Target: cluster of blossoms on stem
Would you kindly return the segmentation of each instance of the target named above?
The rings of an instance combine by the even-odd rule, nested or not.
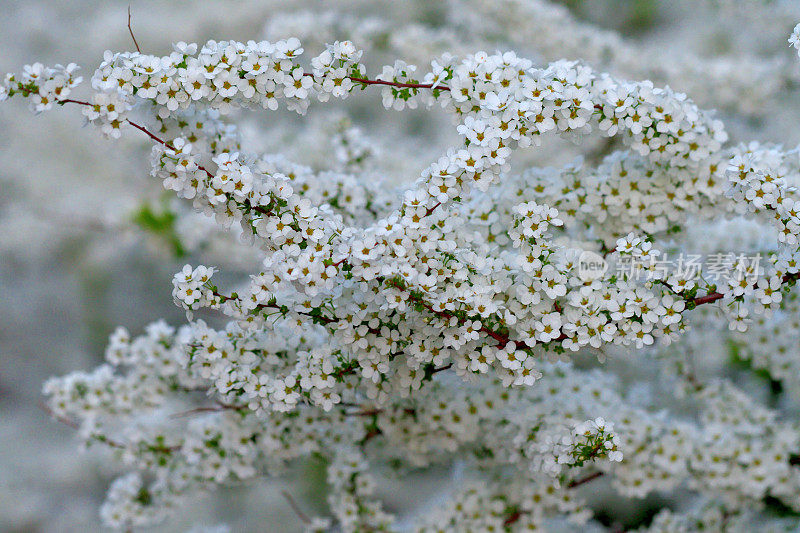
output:
[[[699,413],[697,419],[668,419],[654,402],[639,401],[607,372],[581,370],[564,361],[574,354],[667,347],[687,332],[690,312],[709,304],[724,312],[735,331],[745,330],[752,316],[782,316],[796,308],[800,227],[796,208],[797,153],[770,146],[728,147],[722,122],[678,92],[646,82],[627,82],[577,62],[559,61],[541,68],[511,52],[439,57],[424,74],[399,59],[371,80],[353,42],[337,40],[306,65],[298,38],[274,42],[210,41],[203,45],[177,43],[169,56],[108,52],[92,77],[93,93],[87,102],[60,95],[76,83],[61,69],[27,68],[20,81],[8,76],[4,94],[28,96],[40,111],[42,92],[55,103],[79,105],[107,137],[136,129],[153,141],[150,174],[178,196],[259,251],[262,266],[230,292],[215,286],[215,267],[186,265],[173,279],[173,296],[190,321],[178,330],[157,321],[137,338],[120,329],[112,338],[103,367],[50,380],[44,387],[55,416],[78,424],[84,441],[107,444],[136,472],[114,483],[102,515],[109,525],[120,528],[151,524],[199,489],[252,479],[315,453],[327,459],[331,513],[343,531],[390,529],[393,519],[376,496],[371,464],[465,464],[490,478],[484,486],[470,486],[431,518],[435,527],[468,530],[536,528],[555,515],[584,524],[592,515],[575,489],[603,475],[620,495],[638,497],[687,485],[734,516],[771,498],[796,511],[800,474],[794,454],[800,449],[799,430],[724,380],[688,387]],[[319,173],[275,155],[245,152],[233,126],[220,119],[240,108],[306,112],[313,103],[340,99],[377,84],[385,108],[439,107],[453,119],[460,142],[423,170],[413,186],[397,194],[365,179],[356,152],[344,151],[337,170]],[[777,232],[764,267],[752,267],[720,286],[698,277],[656,274],[646,280],[608,270],[586,275],[584,257],[652,264],[692,217],[705,220],[713,215],[737,215],[768,221]],[[619,139],[623,148],[599,162],[511,173],[512,150],[539,145],[547,134],[574,140],[594,132]],[[203,307],[220,312],[229,322],[219,329],[190,315]],[[332,523],[321,517],[306,525],[321,531]],[[500,483],[507,471],[519,473],[511,484]]]
[[[371,50],[384,50],[389,54],[419,64],[446,53],[463,55],[476,50],[497,47],[522,51],[543,63],[566,57],[581,58],[591,64],[630,79],[650,79],[682,88],[703,105],[714,106],[755,117],[768,113],[763,103],[775,98],[799,79],[792,57],[768,57],[747,54],[738,46],[735,53],[710,57],[689,53],[677,46],[664,53],[663,43],[649,45],[635,42],[610,29],[582,21],[566,6],[547,0],[462,0],[439,7],[436,24],[419,20],[400,22],[394,17],[358,16],[347,10],[330,8],[324,10],[298,9],[271,14],[263,34],[270,37],[298,37],[308,46],[318,47],[338,39],[346,38]],[[760,4],[763,28],[751,30],[760,34],[759,29],[791,27],[794,14],[784,3]],[[742,25],[742,9],[730,9],[734,23]],[[726,13],[712,13],[717,18]],[[716,0],[705,4],[718,4]],[[741,2],[731,2],[738,7]]]
[[[196,309],[202,307],[207,307],[213,305],[217,305],[218,299],[208,287],[206,286],[214,272],[214,269],[201,266],[192,269],[190,265],[185,265],[181,272],[176,274],[173,281],[174,286],[173,295],[176,303],[189,309]]]
[[[797,72],[790,57],[764,57],[740,53],[710,58],[688,53],[678,48],[665,54],[660,45],[643,46],[635,44],[618,33],[580,20],[565,6],[546,0],[504,0],[497,2],[482,0],[469,0],[469,8],[459,10],[460,19],[470,28],[489,27],[483,22],[487,17],[501,26],[517,48],[528,45],[546,60],[564,57],[580,57],[595,65],[601,65],[611,71],[630,78],[662,80],[685,90],[704,105],[717,105],[747,115],[761,114],[764,100],[775,96],[787,85],[797,80]],[[772,15],[772,24],[787,24],[779,6]],[[741,21],[741,11],[731,10],[736,13],[735,20]]]
[[[81,83],[82,77],[76,75],[78,68],[77,64],[71,63],[66,66],[58,65],[47,67],[40,63],[26,65],[20,74],[7,74],[0,86],[0,102],[19,94],[29,99],[29,105],[31,110],[37,113],[49,110],[61,101],[68,99],[74,87]]]
[[[537,436],[533,438],[528,434],[527,439],[542,452],[550,452],[541,454],[543,464],[534,466],[552,474],[559,474],[565,464],[569,467],[582,466],[586,462],[600,456],[608,455],[610,461],[622,461],[623,454],[618,450],[619,440],[617,436],[613,434],[613,423],[607,426],[603,418],[576,424],[571,431],[560,436],[548,436],[542,439]]]

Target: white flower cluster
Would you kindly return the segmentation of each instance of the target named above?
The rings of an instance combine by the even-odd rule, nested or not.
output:
[[[76,75],[78,68],[77,64],[71,63],[66,66],[58,65],[47,67],[40,63],[36,63],[25,66],[20,75],[10,74],[6,75],[0,87],[0,102],[18,94],[30,99],[29,107],[36,113],[52,109],[53,105],[68,99],[72,91],[83,79]]]
[[[585,462],[607,455],[610,461],[615,462],[622,461],[623,455],[618,449],[619,441],[618,437],[613,434],[613,424],[607,424],[601,417],[578,424],[569,432],[559,435],[536,436],[532,444],[539,450],[542,463],[538,466],[535,461],[532,466],[555,477],[561,473],[565,465],[569,467],[582,466]]]
[[[791,521],[784,519],[778,515],[765,517],[756,511],[746,510],[733,512],[718,503],[701,500],[686,513],[676,513],[668,509],[661,510],[654,518],[650,525],[637,530],[650,533],[686,533],[699,530],[706,531],[753,531],[757,530],[778,531],[784,531],[791,528]]]
[[[219,299],[207,285],[214,273],[214,269],[203,266],[199,266],[193,269],[190,265],[185,265],[182,270],[173,277],[173,297],[178,305],[190,310],[217,305]]]
[[[738,53],[709,58],[686,52],[679,47],[671,48],[666,53],[662,45],[639,45],[613,31],[579,20],[566,6],[547,0],[469,0],[467,4],[454,9],[453,17],[479,36],[501,27],[506,38],[516,50],[526,46],[547,61],[565,57],[579,57],[591,63],[632,79],[652,79],[681,88],[704,105],[733,109],[740,113],[756,115],[763,113],[763,101],[775,97],[786,84],[797,80],[797,72],[794,64],[785,57],[766,58],[753,54]],[[765,26],[787,27],[779,6],[775,5],[775,13],[764,21]],[[735,23],[741,24],[741,10],[731,10],[735,15]]]
[[[324,101],[328,95],[339,98],[346,98],[353,87],[352,77],[362,77],[365,66],[358,63],[362,54],[362,50],[357,50],[351,41],[339,42],[337,41],[324,52],[312,60],[314,80],[321,90],[320,100]]]
[[[544,63],[562,58],[580,58],[591,64],[630,79],[649,79],[685,90],[693,99],[708,107],[719,107],[757,117],[769,112],[766,102],[779,96],[785,88],[798,80],[797,70],[789,57],[770,58],[748,53],[736,46],[736,52],[708,57],[689,53],[680,46],[651,45],[628,39],[604,26],[590,24],[578,17],[564,5],[547,0],[462,0],[439,6],[435,25],[424,19],[401,22],[390,16],[355,15],[351,10],[326,7],[324,11],[298,8],[271,14],[263,34],[269,38],[299,37],[307,47],[320,47],[329,42],[346,38],[371,50],[384,50],[389,54],[419,64],[446,53],[463,55],[478,49],[511,49],[524,52]],[[762,19],[759,26],[744,26],[739,2],[735,2],[738,9],[729,10],[737,27],[748,27],[754,34],[761,35],[765,29],[789,27],[792,10],[780,3],[758,3]],[[708,16],[720,17],[723,13],[714,13]]]
[[[104,521],[108,526],[119,529],[127,527],[136,527],[145,526],[150,523],[162,521],[167,515],[168,507],[151,505],[154,495],[150,492],[155,489],[146,487],[138,473],[130,473],[115,480],[109,489],[106,500],[101,509],[101,515]]]
[[[114,87],[110,87],[109,90],[94,93],[90,102],[91,105],[84,108],[83,113],[91,123],[99,127],[101,131],[106,137],[115,138],[119,138],[125,126],[128,124],[127,119],[128,114],[132,108],[131,98],[128,94]]]
[[[334,490],[327,500],[338,521],[346,531],[387,530],[392,527],[393,517],[383,511],[380,501],[373,498],[376,488],[375,480],[369,471],[370,467],[361,452],[356,450],[343,450],[335,456],[331,465],[328,470],[328,482],[333,486]]]
[[[210,307],[230,319],[222,330],[197,319],[177,330],[157,322],[136,339],[118,330],[99,369],[52,379],[44,386],[55,416],[79,422],[82,438],[118,449],[127,465],[149,477],[125,476],[114,484],[103,512],[108,525],[124,528],[152,523],[184,496],[213,485],[251,479],[312,453],[327,458],[331,509],[342,531],[387,529],[394,523],[377,498],[370,465],[398,462],[418,466],[457,462],[487,476],[484,487],[468,489],[436,514],[432,522],[451,531],[539,527],[552,515],[583,523],[592,515],[573,490],[603,475],[622,495],[640,497],[686,485],[737,512],[771,498],[796,511],[800,472],[793,455],[800,447],[799,429],[723,380],[690,389],[699,418],[669,417],[656,405],[636,401],[609,372],[580,370],[557,360],[629,347],[663,349],[686,332],[691,310],[717,302],[737,330],[745,329],[752,314],[790,321],[798,273],[797,154],[766,145],[730,149],[722,123],[682,94],[644,82],[625,82],[576,62],[560,61],[541,68],[511,52],[438,57],[426,74],[399,60],[371,80],[353,43],[338,40],[304,66],[299,39],[178,45],[168,56],[108,52],[92,79],[93,95],[83,106],[88,118],[110,137],[135,128],[152,140],[151,174],[225,229],[236,225],[243,241],[260,251],[261,267],[231,293],[212,283],[216,268],[186,265],[173,279],[173,298],[187,312]],[[244,152],[235,130],[218,119],[238,108],[307,110],[312,99],[324,102],[379,84],[383,106],[398,110],[436,104],[455,119],[459,142],[426,168],[411,188],[396,195],[359,169],[357,150],[338,157],[339,170],[318,173],[282,158]],[[698,277],[657,275],[646,281],[608,271],[587,277],[581,260],[588,253],[601,260],[655,262],[692,221],[733,213],[770,224],[776,235],[764,267],[746,266],[742,275],[719,287]],[[624,149],[592,164],[510,173],[512,150],[538,145],[548,133],[574,139],[595,132],[620,139]],[[35,100],[45,85],[26,80],[12,90]],[[500,482],[510,470],[518,474],[511,484]],[[311,530],[327,527],[324,519],[308,524]],[[778,360],[757,363],[770,369]]]
[[[512,500],[508,495],[507,486],[500,482],[496,482],[489,485],[475,481],[465,487],[443,508],[434,513],[417,531],[421,533],[435,533],[443,531],[501,531],[512,529],[519,531],[535,531],[544,528],[548,515],[560,515],[568,517],[569,522],[566,527],[573,528],[584,524],[590,512],[584,505],[567,492],[557,490],[552,481],[515,487],[517,491]]]

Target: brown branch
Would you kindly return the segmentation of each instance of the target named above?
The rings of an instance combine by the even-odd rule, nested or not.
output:
[[[367,409],[359,411],[352,412],[348,412],[344,413],[346,417],[347,416],[368,417],[374,416],[383,412],[383,409],[374,409]]]
[[[527,513],[529,511],[520,510],[522,509],[517,509],[506,518],[503,523],[503,526],[508,527],[517,522],[522,516],[522,515]]]
[[[378,415],[385,412],[385,409],[381,408],[363,408],[362,410],[347,413],[343,413],[347,416],[358,416],[369,417]],[[417,412],[415,408],[407,407],[402,409],[402,412],[407,415],[413,416]]]
[[[79,423],[69,418],[56,414],[44,401],[38,401],[37,406],[55,420],[69,427],[74,430],[79,431],[81,427]],[[127,448],[124,444],[107,438],[104,435],[103,438],[94,437],[94,440],[105,443],[111,447],[122,449]]]
[[[451,368],[453,363],[449,363],[441,367],[435,368],[430,372],[433,374],[447,370]]]
[[[46,403],[39,401],[37,404],[39,408],[48,414],[57,421],[75,430],[80,430],[80,424],[73,420],[55,413]],[[129,448],[125,443],[113,440],[102,434],[89,434],[89,438],[107,445],[114,448],[123,449]],[[169,454],[181,449],[181,445],[172,446],[154,445],[149,445],[145,443],[146,448],[154,452]]]
[[[697,378],[692,371],[684,375],[685,380],[693,387],[696,392],[699,392],[703,390],[704,386]]]
[[[141,51],[137,41],[134,35],[131,24],[131,8],[129,4],[128,9],[128,19],[127,26],[131,37],[133,41],[136,48],[137,52],[141,53]]]
[[[401,88],[428,89],[436,89],[446,91],[450,91],[449,87],[441,85],[433,87],[433,84],[406,83],[380,80],[373,80],[364,78],[348,77],[351,81],[367,85],[380,85],[391,86]]]
[[[718,292],[714,292],[704,296],[693,299],[692,302],[696,305],[701,305],[713,302],[723,298],[725,296]]]
[[[581,478],[570,481],[567,485],[567,488],[574,488],[590,482],[604,475],[604,472],[598,471]]]
[[[513,343],[518,350],[526,350],[530,347],[524,342],[511,339],[507,334],[503,334],[483,326],[479,330],[498,342],[499,347],[505,347],[509,342]],[[464,321],[460,319],[455,315],[447,311],[436,310],[429,304],[421,298],[408,291],[410,300],[419,304],[432,313],[440,317],[448,320],[455,317],[463,325]],[[695,298],[692,300],[686,300],[697,306],[713,302],[725,298],[721,293],[715,292],[704,296]],[[786,273],[782,279],[782,285],[800,279],[800,273]],[[398,283],[393,280],[387,280],[387,285],[403,290],[408,290],[407,288]],[[559,337],[555,338],[552,342],[560,342],[570,337],[566,333],[562,333]],[[555,301],[554,308],[560,312],[562,307]],[[752,287],[756,288],[757,284]]]
[[[566,486],[567,489],[571,489],[590,482],[604,475],[604,472],[600,472],[598,471],[584,477],[569,482]],[[529,511],[516,508],[504,521],[503,524],[506,527],[510,526],[520,520],[523,515],[529,513]]]
[[[441,202],[438,202],[426,210],[425,216],[429,216],[435,209],[441,205]]]
[[[152,133],[145,127],[128,119],[124,119],[128,124],[147,135],[152,140],[174,151],[177,151],[173,145],[165,140]],[[59,104],[71,103],[83,106],[95,107],[89,102],[67,98],[65,99],[58,100]],[[202,165],[198,165],[198,169],[202,170],[209,177],[213,177],[213,174]]]
[[[353,81],[367,85],[379,85],[392,86],[401,88],[432,89],[434,84],[424,84],[393,82],[363,78],[347,77]],[[137,129],[155,141],[174,151],[176,150],[170,143],[159,137],[151,132],[145,127],[128,119],[124,120],[133,127]],[[84,106],[93,106],[90,102],[66,98],[58,101],[60,104],[72,103]],[[128,10],[128,26],[131,36],[138,51],[141,53],[130,24],[131,13],[129,5]],[[435,209],[441,205],[441,201],[426,210],[425,216],[429,216]],[[198,168],[206,173],[208,177],[214,177],[203,165],[198,165]],[[264,211],[263,208],[255,207],[254,210],[263,214],[271,214]],[[446,86],[437,86],[436,89],[449,91],[451,89]],[[343,259],[335,264],[337,267],[346,260]],[[306,73],[306,75],[313,77],[312,73]]]
[[[321,321],[327,324],[334,322],[338,322],[338,320],[326,317],[322,315],[311,315],[310,313],[300,312],[296,312],[297,314]],[[257,310],[272,310],[281,311],[282,307],[275,304],[259,304],[254,308]],[[234,298],[220,293],[217,291],[212,289],[211,293],[223,303]]]
[[[281,493],[288,502],[291,507],[296,514],[304,524],[311,524],[311,520],[299,507],[296,502],[288,491],[283,490]]]
[[[217,412],[223,410],[223,408],[216,406],[204,406],[195,408],[185,411],[169,415],[169,418],[174,419],[187,417],[196,414],[208,412]]]
[[[509,342],[513,342],[516,348],[522,350],[530,348],[524,342],[511,340],[508,335],[501,334],[482,325],[479,331],[483,332],[498,342],[499,347],[505,347]],[[417,303],[430,312],[441,318],[448,320],[455,318],[463,325],[464,321],[460,319],[455,315],[447,311],[441,311],[435,309],[423,299],[415,295],[409,291],[409,300]],[[387,285],[402,290],[408,290],[394,280],[386,280]]]
[[[380,429],[374,428],[370,428],[372,429],[369,429],[364,438],[362,442],[362,444],[364,444],[373,438],[377,436],[381,435],[381,433]]]
[[[227,410],[233,410],[240,411],[248,408],[244,405],[225,404],[219,401],[216,405],[210,406],[201,406],[182,412],[177,413],[170,415],[170,418],[181,418],[195,414],[210,412],[217,412]]]
[[[174,151],[175,149],[171,144],[155,135],[146,128],[145,127],[126,119],[126,120],[130,125],[144,133],[153,140]],[[205,170],[203,167],[197,167]]]
[[[75,430],[80,430],[80,424],[70,419],[57,414],[44,402],[40,400],[37,402],[37,406],[46,413],[52,418],[61,423]]]
[[[92,104],[88,102],[84,101],[67,98],[68,99],[62,99],[57,101],[62,104],[68,103],[72,103],[85,106],[92,106]]]
[[[696,306],[701,305],[719,300],[724,298],[724,295],[718,292],[713,292],[701,297],[693,298],[692,302]],[[788,283],[792,281],[797,281],[800,277],[800,273],[788,273],[783,276],[781,285]],[[757,289],[757,284],[754,284],[752,288]]]
[[[438,85],[435,87],[431,84],[409,83],[363,78],[349,76],[344,77],[353,82],[365,85],[377,85],[390,86],[400,88],[425,89],[439,90],[446,91],[450,91],[450,87],[443,85]],[[314,78],[314,73],[306,72],[303,76]]]

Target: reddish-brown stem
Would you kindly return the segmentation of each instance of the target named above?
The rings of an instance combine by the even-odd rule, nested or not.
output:
[[[172,144],[152,133],[145,127],[126,118],[126,122],[136,129],[146,134],[149,138],[158,143],[163,145],[171,150],[176,151],[176,150]],[[62,99],[57,102],[64,104],[67,103],[71,103],[84,106],[92,106],[92,104],[86,101],[71,99]],[[198,165],[199,169],[206,173],[209,178],[214,176],[205,167]]]
[[[501,334],[486,327],[482,326],[479,331],[483,332],[498,342],[499,347],[503,347],[510,342],[514,342],[517,349],[527,349],[528,347],[523,341],[513,341],[506,335]],[[450,312],[437,310],[421,298],[410,293],[408,297],[411,301],[416,302],[430,312],[444,319],[449,320],[455,317],[463,325],[463,321]],[[391,280],[387,281],[387,285],[403,290],[405,288]]]
[[[372,417],[384,411],[381,409],[368,409],[360,411],[350,412],[345,413],[346,416],[365,417]]]
[[[376,428],[372,428],[368,430],[368,431],[365,435],[363,442],[365,443],[381,434],[380,430]]]
[[[517,509],[504,520],[503,525],[507,527],[519,521],[522,516],[526,511],[521,510]]]
[[[131,24],[131,8],[129,4],[128,9],[128,19],[127,26],[132,39],[136,48],[137,52],[141,53],[141,51],[137,41],[134,35]]]
[[[42,401],[38,401],[37,406],[51,417],[61,423],[75,430],[80,430],[80,425],[76,422],[70,419],[56,414],[47,404]]]
[[[479,330],[496,341],[501,348],[512,342],[518,350],[525,350],[529,348],[527,344],[521,341],[517,341],[509,338],[509,336],[482,326]],[[451,319],[455,316],[461,325],[464,321],[449,312],[436,310],[429,304],[422,299],[412,294],[409,294],[409,299],[423,306],[425,309],[441,318]],[[714,302],[725,297],[720,293],[715,292],[694,299],[690,301],[696,306]],[[800,277],[799,273],[783,275],[782,284],[798,280]],[[569,336],[563,333],[553,341],[560,342],[567,339]],[[386,283],[392,286],[404,290],[402,286],[397,284],[390,280]],[[560,306],[557,302],[553,305],[557,311],[562,311]]]
[[[367,409],[363,409],[356,411],[345,413],[348,416],[356,416],[369,417],[377,415],[386,411],[381,408],[369,408]],[[405,414],[409,415],[413,415],[416,413],[416,409],[412,408],[403,408],[402,410]]]
[[[80,424],[72,419],[56,414],[46,403],[39,401],[37,403],[38,407],[48,414],[55,420],[69,427],[74,430],[80,430]],[[100,441],[111,447],[122,449],[126,447],[125,445],[116,441],[106,438]]]
[[[291,494],[284,490],[280,492],[288,502],[290,506],[295,513],[302,522],[307,525],[311,523],[310,519],[299,507],[291,495]]]
[[[72,99],[66,98],[68,99],[63,99],[59,100],[59,103],[72,103],[85,106],[92,106],[92,104],[88,102],[79,100]]]
[[[574,488],[583,485],[592,481],[604,475],[604,472],[598,471],[581,478],[572,481],[567,484],[567,488]]]
[[[169,143],[163,140],[151,132],[143,126],[142,126],[129,120],[127,122],[132,126],[146,134],[150,138],[159,143],[172,150],[175,150],[173,146]]]
[[[604,475],[604,472],[598,471],[581,478],[571,481],[565,487],[569,489],[575,488],[590,482]],[[519,521],[523,515],[529,512],[521,509],[516,509],[504,520],[503,525],[507,527]]]
[[[695,306],[713,302],[724,298],[724,295],[718,292],[714,292],[708,294],[701,297],[698,297],[692,300]],[[791,281],[795,281],[800,278],[800,274],[796,273],[788,273],[783,276],[782,280],[782,284],[785,284]],[[757,284],[753,284],[753,289],[757,288]]]
[[[425,215],[428,216],[438,207],[441,205],[441,202],[437,202],[437,203],[427,209]]]
[[[433,374],[450,369],[452,367],[452,363],[449,363],[439,368],[435,368],[430,372]]]
[[[380,85],[391,86],[401,88],[428,89],[436,89],[445,91],[449,91],[451,89],[447,86],[439,85],[433,88],[433,84],[406,83],[380,80],[373,80],[364,78],[348,77],[351,81],[367,85]]]
[[[345,77],[355,83],[360,83],[364,85],[379,85],[390,86],[400,88],[427,89],[433,89],[446,91],[450,91],[449,86],[439,85],[435,87],[431,84],[409,83],[362,78],[350,76]],[[303,75],[313,78],[315,74],[307,72]]]
[[[227,410],[236,410],[238,411],[247,409],[247,405],[240,405],[226,404],[218,401],[217,405],[209,406],[201,406],[182,412],[171,415],[170,418],[180,418],[206,412],[217,412]]]
[[[724,297],[720,292],[714,292],[707,295],[700,297],[695,298],[692,302],[696,305],[701,305],[713,302],[723,298]]]

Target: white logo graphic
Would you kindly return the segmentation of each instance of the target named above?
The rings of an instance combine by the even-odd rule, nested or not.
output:
[[[590,282],[600,278],[605,274],[608,269],[609,265],[601,255],[591,251],[583,251],[579,257],[578,264],[578,275],[581,280],[585,282]]]

